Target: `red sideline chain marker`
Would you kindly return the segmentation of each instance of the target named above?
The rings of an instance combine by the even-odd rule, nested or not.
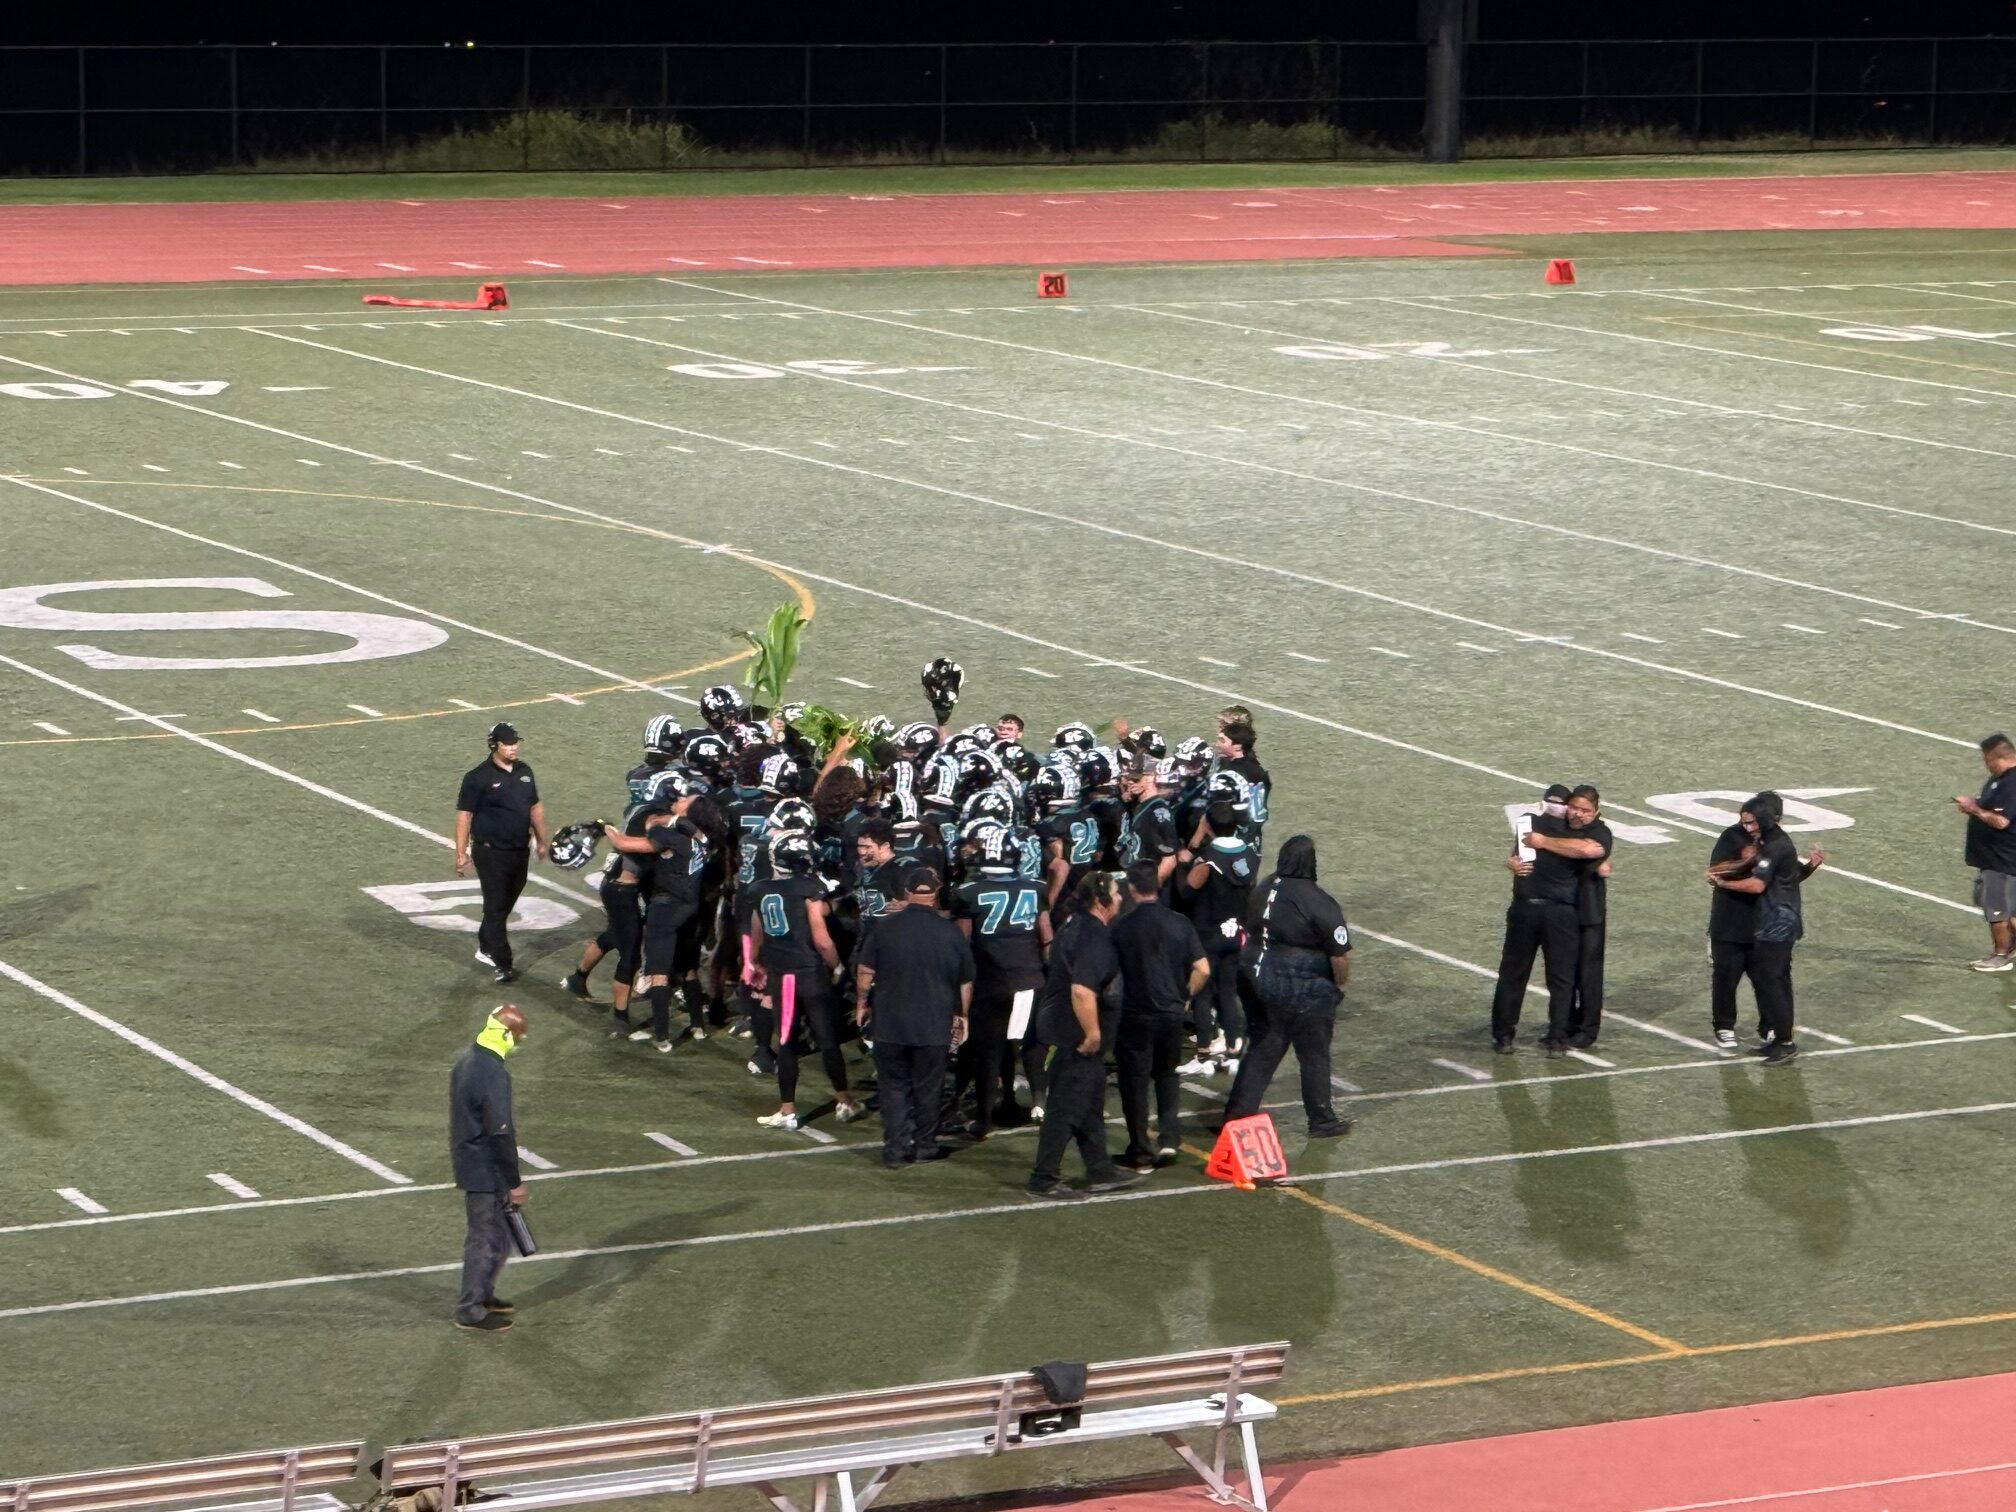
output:
[[[364,305],[459,310],[496,310],[509,308],[506,287],[500,283],[484,283],[479,287],[477,299],[469,301],[418,299],[379,294],[363,296]]]
[[[1553,259],[1549,262],[1544,279],[1545,283],[1552,285],[1574,285],[1576,281],[1575,269],[1571,259]]]
[[[1287,1175],[1288,1169],[1271,1117],[1264,1113],[1226,1122],[1204,1170],[1208,1178],[1230,1182],[1241,1190],[1253,1190],[1259,1180],[1277,1180]]]

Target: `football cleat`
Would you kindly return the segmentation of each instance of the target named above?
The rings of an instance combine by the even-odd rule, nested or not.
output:
[[[604,822],[598,819],[565,826],[554,834],[549,844],[548,857],[554,865],[567,870],[579,870],[586,866],[594,855],[596,847],[603,834]]]

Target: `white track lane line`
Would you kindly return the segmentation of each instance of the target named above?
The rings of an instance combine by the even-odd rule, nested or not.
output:
[[[1243,703],[1307,723],[1449,764],[1536,790],[1543,785],[1536,780],[1396,738],[1361,729],[1321,716],[1211,684],[1203,683],[1132,663],[1115,661],[1072,647],[951,610],[830,576],[772,561],[752,554],[732,551],[728,553],[753,565],[781,570],[804,579],[958,623],[966,624],[1028,644],[1074,656],[1101,666],[1110,665],[1165,684],[1184,687],[1192,691]],[[592,519],[687,546],[719,549],[699,540],[655,527],[643,525],[601,512],[561,503],[537,495],[433,468],[409,459],[397,459],[342,443],[289,431],[243,417],[201,407],[182,400],[150,391],[125,388],[128,394],[189,412],[267,432],[380,464],[397,466],[420,475],[433,477],[475,488],[504,497],[509,497],[582,518]],[[1831,866],[1827,869],[1831,874],[1940,906],[1971,914],[1978,912],[1971,905],[1940,897],[1839,866]],[[798,457],[793,454],[744,443],[727,443],[743,449],[764,452],[821,466],[837,468],[841,471],[959,497],[971,498],[976,497],[913,480],[885,474],[875,473],[841,464],[827,462],[822,459]],[[1679,820],[1670,815],[1650,813],[1619,804],[1612,804],[1616,811],[1711,837],[1719,831]],[[61,377],[83,381],[78,375],[39,364],[25,363],[17,359],[0,356],[0,360]],[[1258,566],[1193,547],[1183,547],[1183,552],[1232,564]],[[361,357],[365,360],[384,363],[396,367],[410,366],[315,343],[303,343],[341,354]],[[612,416],[656,428],[677,430],[681,428],[627,416]],[[605,415],[612,413],[559,400],[547,400],[567,407]],[[1145,536],[1132,536],[1131,532],[1110,532],[1159,545],[1167,544]],[[1260,570],[1294,576],[1285,569],[1261,568]],[[242,753],[219,747],[236,760]],[[547,399],[545,395],[525,395],[537,399]],[[1369,589],[1351,591],[1369,594]],[[102,386],[120,387],[100,381]],[[153,716],[137,715],[133,717],[145,719]],[[1958,742],[1972,747],[1975,742]],[[485,387],[502,387],[498,385],[480,384]],[[434,374],[438,376],[453,378],[453,375]],[[481,380],[458,380],[454,381],[477,382]],[[535,880],[545,881],[534,873]],[[1631,662],[1636,658],[1620,658]],[[429,372],[424,369],[412,369],[416,371]],[[1030,513],[1044,513],[1029,509]],[[517,390],[507,390],[516,393],[524,393]],[[1521,632],[1507,632],[1516,635]],[[449,700],[458,703],[462,700]]]
[[[1229,1185],[1169,1186],[1089,1197],[1069,1205],[1017,1202],[947,1210],[545,1252],[514,1262],[522,1265],[662,1252],[836,1233],[911,1227],[970,1219],[1056,1212],[1081,1212],[1100,1205],[1205,1196],[1237,1190]],[[1286,1178],[1286,1185],[1306,1185],[1544,1160],[1683,1147],[1798,1134],[1996,1114],[2016,1110],[2016,1101],[1983,1104],[1663,1137],[1606,1144],[1450,1158],[1318,1173]],[[0,1320],[111,1309],[457,1272],[460,1260],[421,1265],[334,1273],[0,1309]]]
[[[1739,565],[1497,511],[1241,457],[1229,456],[1125,433],[1102,430],[1014,413],[912,392],[841,375],[794,369],[792,375],[1010,422],[1039,425],[1077,435],[1156,450],[1238,468],[1342,489],[1366,498],[1417,505],[1647,555],[1690,566],[1745,577],[1928,618],[1945,617],[1933,611]],[[551,325],[592,335],[624,340],[724,361],[749,360],[735,354],[624,332],[612,331],[555,319]],[[1064,522],[1099,529],[1105,528],[1065,515],[1046,515]],[[1975,627],[2016,632],[2016,628],[1970,621]],[[901,328],[941,335],[933,329],[889,322]],[[1024,350],[1045,354],[1051,349],[1024,347],[1018,343],[1000,343]],[[1159,546],[1188,550],[1165,541],[1152,541]]]
[[[1324,588],[1495,633],[1550,642],[1568,651],[1594,656],[1694,682],[1804,708],[1909,735],[1972,750],[1977,748],[1976,740],[1960,738],[1658,662],[1563,637],[1541,636],[1336,580],[1187,545],[1026,505],[1016,504],[961,490],[778,448],[750,443],[476,378],[415,365],[260,328],[252,334],[374,363],[603,417],[678,433],[766,455],[930,492],[1007,511],[1048,519],[1104,534]],[[1320,476],[1267,466],[1262,469],[1321,483],[1331,481]],[[75,375],[1,355],[0,360],[66,377]],[[1975,620],[1957,621],[1978,628],[2003,628]],[[1913,613],[1927,612],[1877,601]],[[590,330],[590,334],[620,334]]]
[[[265,564],[428,619],[576,669],[611,682],[656,693],[678,703],[692,702],[636,679],[529,642],[378,593],[348,581],[267,554],[244,548],[142,516],[65,490],[19,478],[5,478],[16,485],[71,502],[123,520]]]
[[[411,1178],[218,1076],[141,1033],[100,1012],[5,961],[0,961],[0,975],[120,1038],[215,1091],[309,1139],[354,1164],[395,1185],[410,1184]]]

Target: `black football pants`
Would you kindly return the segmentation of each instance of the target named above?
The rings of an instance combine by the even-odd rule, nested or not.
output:
[[[478,945],[501,972],[513,970],[513,958],[506,927],[510,914],[527,884],[530,852],[528,848],[504,849],[478,843],[472,846],[472,857],[481,888],[483,911],[478,933]]]
[[[1774,1035],[1777,1044],[1792,1044],[1794,1029],[1794,997],[1791,970],[1794,945],[1790,942],[1774,943],[1759,941],[1750,946],[1750,976],[1756,997],[1761,1027]]]
[[[1103,1052],[1086,1055],[1060,1046],[1053,1051],[1048,1066],[1048,1087],[1035,1162],[1029,1180],[1030,1191],[1044,1191],[1060,1183],[1062,1158],[1068,1147],[1076,1143],[1089,1181],[1104,1182],[1119,1175],[1106,1144],[1104,1117],[1106,1069]]]
[[[1243,1058],[1223,1114],[1225,1123],[1260,1112],[1266,1091],[1288,1050],[1293,1048],[1298,1062],[1305,1115],[1312,1132],[1334,1127],[1340,1122],[1333,1105],[1331,1045],[1335,1024],[1335,1010],[1286,1009],[1277,1003],[1267,1005],[1264,1029],[1259,1032]]]
[[[1182,1061],[1184,1022],[1182,1012],[1124,1014],[1118,1027],[1115,1051],[1121,1104],[1128,1137],[1127,1157],[1153,1156],[1158,1149],[1180,1149],[1180,1077],[1177,1069]],[[1149,1104],[1151,1088],[1155,1099],[1157,1134],[1152,1141],[1149,1132]]]
[[[1566,1037],[1574,993],[1580,930],[1573,905],[1562,902],[1516,899],[1508,907],[1506,933],[1492,1009],[1493,1039],[1510,1039],[1516,1031],[1536,955],[1542,957],[1549,996],[1549,1037]]]
[[[1583,924],[1578,927],[1578,946],[1575,993],[1569,1033],[1593,1043],[1600,1033],[1604,996],[1604,976],[1607,924]]]
[[[885,1163],[905,1161],[930,1150],[937,1144],[946,1073],[950,1055],[949,1047],[896,1045],[877,1039],[874,1045],[878,1105],[883,1126],[883,1156]]]

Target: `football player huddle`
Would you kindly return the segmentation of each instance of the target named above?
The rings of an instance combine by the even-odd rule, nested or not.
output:
[[[612,1034],[671,1053],[675,993],[693,1042],[724,1032],[749,1041],[748,1071],[777,1078],[781,1105],[761,1123],[795,1129],[799,1056],[817,1053],[843,1122],[863,1111],[848,1083],[844,1041],[874,1028],[857,1029],[852,965],[877,922],[905,906],[904,878],[927,866],[944,882],[939,900],[971,938],[975,973],[971,1020],[953,1075],[954,1128],[981,1139],[998,1127],[1041,1118],[1043,1049],[1026,1030],[1052,935],[1068,920],[1084,876],[1154,862],[1165,902],[1190,915],[1212,964],[1212,979],[1191,1006],[1196,1052],[1180,1069],[1190,1075],[1235,1073],[1245,1030],[1235,982],[1246,899],[1258,876],[1272,780],[1257,759],[1251,712],[1237,705],[1220,711],[1216,735],[1169,742],[1154,728],[1068,722],[1039,743],[1015,713],[956,728],[964,675],[956,662],[940,657],[923,668],[922,687],[933,718],[900,724],[878,715],[853,721],[801,704],[755,709],[730,685],[705,689],[697,730],[664,713],[646,724],[641,761],[626,772],[621,823],[568,826],[552,843],[556,864],[585,867],[603,838],[612,850],[596,882],[608,922],[561,985],[584,1000],[600,961],[613,956]]]

